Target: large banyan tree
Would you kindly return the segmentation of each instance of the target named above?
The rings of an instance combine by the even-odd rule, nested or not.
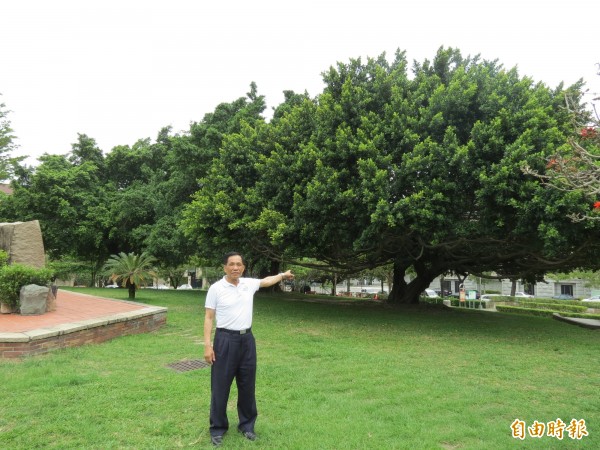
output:
[[[568,111],[564,107],[565,94],[579,102],[581,85],[552,88],[519,75],[516,69],[505,70],[498,62],[463,56],[458,50],[440,48],[433,61],[415,62],[410,72],[404,53],[398,51],[390,64],[384,56],[338,64],[323,74],[325,88],[317,98],[286,92],[286,101],[276,109],[272,121],[252,123],[225,137],[220,152],[184,214],[186,234],[196,237],[199,252],[213,252],[218,248],[235,247],[279,261],[294,261],[308,257],[349,273],[393,262],[395,275],[391,301],[414,302],[435,277],[451,272],[462,274],[495,273],[505,278],[535,280],[549,272],[599,264],[598,222],[573,223],[567,216],[589,210],[589,203],[579,191],[564,192],[546,189],[540,179],[523,172],[525,165],[543,173],[548,157],[564,147],[573,131]],[[407,284],[403,276],[410,270],[416,276]]]

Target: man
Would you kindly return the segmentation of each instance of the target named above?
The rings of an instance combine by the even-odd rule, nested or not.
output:
[[[293,279],[294,275],[289,271],[261,279],[244,278],[245,265],[242,256],[236,252],[225,254],[223,261],[224,277],[210,287],[207,294],[205,308],[204,335],[205,347],[204,358],[211,366],[211,389],[210,430],[211,440],[214,446],[220,446],[229,426],[226,410],[231,385],[235,377],[238,390],[237,408],[239,420],[238,429],[246,438],[252,441],[256,439],[254,427],[257,416],[255,396],[256,362],[256,349],[254,336],[251,331],[254,293],[260,288],[269,287],[286,279]],[[212,329],[216,318],[215,343],[211,343]]]

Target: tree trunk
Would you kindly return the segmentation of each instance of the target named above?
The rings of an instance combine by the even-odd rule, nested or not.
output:
[[[394,262],[393,275],[393,285],[388,297],[388,303],[403,303],[402,298],[405,291],[407,285],[404,279],[405,271],[404,267],[401,267]]]
[[[406,283],[401,287],[396,283],[395,283],[388,301],[397,304],[418,304],[420,295],[430,284],[432,280],[430,279],[423,279],[418,276],[406,285]]]
[[[443,299],[445,297],[444,282],[445,277],[442,275],[440,278],[440,295],[442,298]]]
[[[136,287],[135,283],[131,283],[128,281],[127,280],[128,294],[128,298],[132,300],[135,299]]]
[[[270,261],[270,269],[262,269],[259,275],[260,279],[273,275],[277,275],[280,271],[280,266],[279,262],[275,261]],[[261,291],[266,292],[281,292],[280,282],[268,288],[261,288]]]
[[[515,296],[516,290],[517,280],[511,280],[511,290],[510,295],[514,297]]]
[[[332,286],[331,295],[335,297],[337,294],[336,288],[337,286],[337,273],[334,273],[332,279]]]
[[[417,270],[417,276],[411,281],[408,284],[404,279],[406,268],[394,263],[394,269],[393,286],[388,299],[388,303],[401,304],[418,304],[420,295],[430,284],[434,280],[436,276],[433,272],[425,270],[421,267]]]

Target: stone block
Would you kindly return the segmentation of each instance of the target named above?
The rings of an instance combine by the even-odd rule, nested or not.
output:
[[[38,315],[46,313],[47,309],[47,301],[49,288],[45,286],[40,286],[32,284],[21,287],[20,294],[20,315]]]
[[[24,222],[0,223],[0,248],[4,250],[9,254],[9,264],[17,263],[37,268],[43,268],[45,265],[45,254],[41,230],[38,220]]]

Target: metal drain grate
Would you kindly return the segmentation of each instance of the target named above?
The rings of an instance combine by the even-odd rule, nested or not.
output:
[[[166,366],[178,372],[183,372],[195,370],[210,367],[208,363],[203,360],[185,360],[169,364]]]

